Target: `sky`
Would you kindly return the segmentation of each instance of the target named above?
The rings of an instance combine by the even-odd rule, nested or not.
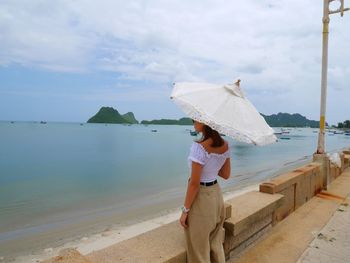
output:
[[[313,120],[319,120],[322,40],[322,22],[323,0],[247,0],[243,1],[199,0],[188,1],[180,0],[151,0],[147,1],[137,0],[122,1],[116,0],[60,0],[54,1],[24,0],[0,0],[0,120],[85,122],[103,106],[115,107],[121,114],[132,111],[139,121],[163,118],[179,118],[185,116],[169,98],[173,82],[196,81],[223,84],[232,82],[239,77],[242,81],[241,86],[248,98],[260,112],[268,115],[280,112],[299,113]],[[350,118],[350,12],[346,12],[342,18],[339,14],[331,15],[329,40],[328,83],[326,121],[330,124],[336,124]],[[338,4],[335,0],[330,7],[335,10]],[[345,0],[345,6],[350,7],[350,1]]]

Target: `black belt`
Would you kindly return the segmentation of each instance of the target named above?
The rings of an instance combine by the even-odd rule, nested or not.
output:
[[[200,182],[200,185],[207,186],[215,185],[217,182],[217,180],[210,182]]]

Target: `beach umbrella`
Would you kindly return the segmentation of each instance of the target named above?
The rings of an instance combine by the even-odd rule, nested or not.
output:
[[[240,87],[240,80],[232,84],[223,85],[204,83],[193,83],[187,82],[175,83],[171,95],[171,99],[184,111],[186,115],[193,119],[209,126],[220,133],[224,134],[242,142],[263,146],[277,141],[274,131],[246,97]]]

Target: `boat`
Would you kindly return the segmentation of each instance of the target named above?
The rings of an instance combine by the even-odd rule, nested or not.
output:
[[[290,140],[292,138],[288,137],[280,137],[281,140]]]
[[[282,135],[282,132],[274,132],[275,135]]]
[[[190,129],[190,135],[193,136],[197,136],[198,134],[198,132],[196,131],[191,131]]]
[[[40,124],[46,124],[48,122],[44,121],[40,121]]]
[[[152,129],[151,132],[157,132],[157,130],[156,129]]]

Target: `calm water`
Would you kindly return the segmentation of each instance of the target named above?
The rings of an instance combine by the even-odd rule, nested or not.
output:
[[[141,214],[153,213],[172,205],[181,205],[189,172],[187,165],[187,157],[191,143],[194,138],[189,135],[190,126],[116,125],[67,123],[19,123],[0,122],[0,256],[15,254],[18,250],[33,249],[33,243],[48,244],[54,240],[56,245],[71,235],[90,229],[97,230],[101,227],[124,222]],[[224,189],[237,189],[243,186],[259,182],[274,175],[279,169],[291,164],[308,160],[316,149],[317,135],[312,129],[299,129],[290,129],[289,140],[282,140],[269,146],[259,147],[239,143],[227,138],[231,146],[232,160],[232,178],[225,182],[220,181]],[[350,136],[334,135],[326,138],[327,152],[350,146]],[[150,132],[154,128],[158,132]]]

